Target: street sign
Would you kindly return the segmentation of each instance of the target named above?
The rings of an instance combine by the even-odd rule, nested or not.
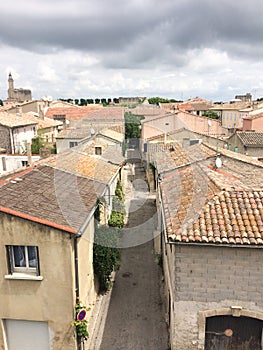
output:
[[[78,312],[77,317],[78,322],[79,321],[83,321],[86,315],[86,310],[84,309],[82,309]]]

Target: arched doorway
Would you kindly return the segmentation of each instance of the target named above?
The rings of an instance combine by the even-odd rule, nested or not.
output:
[[[205,336],[205,350],[262,350],[262,336],[263,320],[258,319],[254,318],[241,316],[239,317],[235,317],[231,315],[222,315],[218,316],[212,316],[206,318]]]

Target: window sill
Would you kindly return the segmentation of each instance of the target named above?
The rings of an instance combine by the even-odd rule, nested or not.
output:
[[[28,274],[18,273],[13,273],[15,274],[5,275],[5,279],[8,280],[26,280],[41,281],[43,280],[43,276],[36,276]]]

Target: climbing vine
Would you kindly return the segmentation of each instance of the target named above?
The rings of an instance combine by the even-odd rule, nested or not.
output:
[[[77,337],[82,340],[87,340],[89,336],[88,331],[88,323],[85,317],[81,320],[78,319],[78,314],[79,316],[80,311],[89,311],[90,309],[85,306],[80,304],[76,304],[75,309],[75,320],[73,323],[73,324],[76,328]]]
[[[107,291],[111,286],[111,276],[112,272],[118,270],[120,263],[120,251],[118,248],[119,238],[120,234],[120,230],[124,225],[125,208],[124,203],[124,194],[121,182],[119,179],[116,186],[115,194],[113,198],[113,208],[110,218],[108,222],[108,226],[97,226],[95,229],[95,236],[93,250],[93,260],[94,272],[98,278],[101,292]]]
[[[111,276],[112,272],[118,270],[120,263],[120,250],[117,248],[118,244],[119,230],[115,227],[102,226],[95,229],[95,239],[93,251],[93,260],[94,272],[98,278],[101,292],[107,291],[111,286]]]

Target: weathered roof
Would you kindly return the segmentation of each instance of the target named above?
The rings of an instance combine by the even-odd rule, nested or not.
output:
[[[149,159],[154,159],[158,170],[165,220],[167,238],[173,242],[192,243],[198,243],[245,244],[255,245],[263,244],[263,186],[256,188],[251,188],[246,176],[240,174],[241,165],[236,164],[233,172],[228,160],[223,160],[226,164],[218,169],[213,166],[216,153],[213,149],[205,145],[195,145],[182,150],[176,143],[171,151],[170,145],[154,145]],[[259,163],[255,163],[255,168],[260,171]],[[230,159],[229,151],[224,151]],[[240,159],[233,159],[237,164]]]
[[[257,132],[247,131],[243,132],[237,131],[237,135],[243,144],[248,147],[255,147],[255,146],[259,147],[263,147],[263,132]]]
[[[5,112],[0,112],[0,124],[7,127],[12,128],[23,126],[33,125],[37,125],[38,122],[33,120],[32,121],[32,117],[27,115],[28,114],[21,113],[21,115]]]
[[[44,119],[37,117],[31,114],[31,112],[27,112],[29,113],[26,113],[28,119],[30,120],[30,118],[33,122],[37,122],[39,128],[44,128],[42,129],[49,128],[50,128],[63,125],[63,122],[59,121],[44,117]]]
[[[182,148],[179,143],[173,142],[167,142],[165,143],[157,143],[159,144],[150,143],[148,147],[149,159],[154,162],[157,168],[159,173],[166,172],[176,168],[184,166],[191,163],[207,159],[216,157],[216,151],[210,148],[203,144],[196,144],[192,146],[186,148]]]
[[[188,225],[182,225],[175,231],[171,234],[171,238],[175,241],[183,242],[236,244],[263,245],[263,191],[238,191],[230,190],[220,192],[207,202],[200,212],[197,219],[192,222],[188,220]]]
[[[248,120],[253,120],[261,118],[263,118],[263,113],[262,111],[259,113],[260,112],[255,111],[251,112],[247,115],[242,118]],[[255,112],[256,112],[258,113],[252,113]]]
[[[90,179],[58,169],[48,166],[40,164],[32,168],[18,172],[0,182],[0,211],[7,213],[29,220],[70,232],[75,233],[81,226],[87,216],[96,204],[97,200],[105,190],[105,185]]]
[[[72,174],[79,174],[93,180],[99,181],[105,184],[108,184],[116,173],[117,173],[121,164],[114,164],[107,159],[102,156],[89,154],[85,147],[89,148],[90,145],[86,146],[81,145],[71,149],[70,151],[64,152],[52,157],[43,160],[43,162],[57,169],[70,172]]]
[[[124,133],[121,133],[111,129],[104,129],[99,132],[99,135],[105,136],[114,140],[121,143],[122,142],[124,141]]]
[[[124,120],[124,109],[120,107],[100,107],[95,105],[93,106],[87,106],[79,107],[81,106],[69,107],[59,107],[51,108],[53,107],[48,108],[45,116],[53,119],[57,115],[65,115],[66,120],[80,120],[84,119],[101,121],[102,120]]]

